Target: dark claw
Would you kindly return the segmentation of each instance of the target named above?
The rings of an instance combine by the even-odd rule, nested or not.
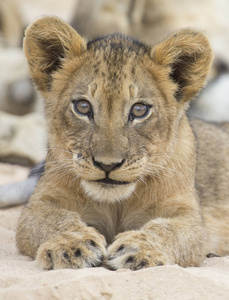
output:
[[[118,252],[123,250],[125,247],[126,246],[122,245],[118,248]]]
[[[93,267],[97,267],[102,265],[104,259],[104,255],[101,255],[99,258],[99,260],[100,262],[96,264],[92,264]]]
[[[51,251],[47,251],[47,255],[50,260],[52,260],[51,253]]]
[[[97,246],[95,242],[92,240],[90,240],[90,245],[94,247],[96,247]]]
[[[116,271],[118,269],[116,268],[115,268],[109,265],[107,265],[106,268],[112,271]]]
[[[69,256],[67,252],[64,252],[63,257],[64,255],[64,259],[65,257],[68,261],[69,260]]]
[[[217,257],[221,257],[219,255],[213,252],[211,252],[207,254],[206,257],[208,258]]]
[[[113,259],[115,258],[111,256],[108,258],[108,262],[109,261]]]
[[[157,266],[163,266],[165,264],[163,262],[159,261],[156,260],[155,263]]]
[[[82,250],[78,249],[74,252],[74,254],[76,257],[80,257],[81,255],[81,251]]]
[[[103,263],[104,257],[104,255],[101,255],[99,258],[101,263],[102,261]]]
[[[49,258],[52,263],[52,259],[51,252],[49,249],[46,253],[48,258]],[[52,270],[53,268],[53,266],[49,266],[51,267],[47,270]]]
[[[147,262],[146,261],[142,261],[139,265],[136,266],[135,270],[138,270],[144,268],[147,264]]]
[[[134,261],[134,257],[133,256],[129,256],[127,260],[126,259],[126,263],[132,263]]]

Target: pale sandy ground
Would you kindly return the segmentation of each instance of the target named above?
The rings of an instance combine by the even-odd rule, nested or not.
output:
[[[50,300],[55,299],[80,300],[99,299],[125,300],[146,299],[173,299],[180,300],[199,299],[208,300],[229,299],[229,257],[219,258],[207,258],[199,268],[182,268],[176,265],[170,266],[151,268],[132,272],[128,270],[109,271],[103,268],[96,268],[77,270],[65,270],[45,271],[38,269],[35,262],[19,253],[16,247],[15,238],[15,233],[17,221],[21,211],[22,206],[0,210],[0,300],[31,299],[46,299]],[[24,178],[29,170],[1,164],[0,165],[0,183],[7,183]]]

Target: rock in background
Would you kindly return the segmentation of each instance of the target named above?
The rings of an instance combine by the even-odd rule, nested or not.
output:
[[[46,152],[46,142],[47,144],[45,123],[43,115],[36,113],[27,114],[24,116],[16,116],[8,114],[4,112],[0,112],[0,142],[1,140],[0,153],[1,161],[15,164],[31,166],[38,163],[45,158]]]
[[[72,12],[71,8],[77,4],[77,1],[73,0],[60,1],[58,2],[51,0],[47,2],[43,0],[35,1],[21,0],[20,2],[12,0],[1,0],[0,3],[0,101],[0,162],[9,162],[14,164],[32,166],[45,158],[46,154],[47,140],[43,110],[42,101],[37,94],[31,81],[22,47],[24,30],[35,18],[44,14],[56,14],[66,19],[70,18]]]

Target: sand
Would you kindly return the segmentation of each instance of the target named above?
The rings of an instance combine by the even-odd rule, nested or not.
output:
[[[151,268],[135,271],[125,270],[111,271],[104,268],[93,268],[78,270],[73,270],[69,269],[61,270],[45,271],[38,268],[35,261],[28,257],[21,255],[17,249],[15,241],[15,234],[18,218],[23,208],[23,206],[0,210],[0,300],[31,299],[60,299],[75,300],[100,299],[124,300],[129,299],[133,300],[138,299],[173,299],[180,300],[199,299],[208,300],[229,299],[229,257],[217,258],[206,258],[201,267],[195,268],[182,268],[176,265]],[[4,173],[2,169],[7,167],[0,164],[0,182],[3,182],[3,176],[7,174],[7,182],[22,179],[28,170],[19,168],[21,169],[17,173],[11,165]]]

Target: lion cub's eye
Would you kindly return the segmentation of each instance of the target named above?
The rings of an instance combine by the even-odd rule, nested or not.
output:
[[[147,116],[151,107],[150,105],[146,105],[142,103],[137,103],[133,105],[130,111],[130,119],[132,120],[136,118],[142,118]]]
[[[73,101],[73,105],[75,112],[81,115],[85,115],[88,116],[92,114],[92,108],[90,103],[86,100],[82,99],[83,100],[75,100]]]

